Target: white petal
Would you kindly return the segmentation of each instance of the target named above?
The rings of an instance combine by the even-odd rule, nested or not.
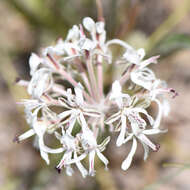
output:
[[[60,169],[64,166],[65,162],[65,160],[66,160],[68,156],[68,152],[66,151],[62,157],[61,161],[59,163],[56,168]]]
[[[153,85],[153,82],[152,81],[156,79],[155,74],[150,69],[146,68],[142,69],[144,70],[136,70],[132,71],[130,76],[132,81],[133,82],[138,85],[148,90],[152,90],[151,89]]]
[[[114,99],[119,108],[121,108],[123,104],[123,98],[122,100],[123,95],[122,92],[122,88],[119,82],[119,81],[116,80],[112,85],[112,90],[111,94],[109,98],[110,98],[110,100]]]
[[[152,135],[156,134],[163,133],[167,132],[167,128],[166,130],[161,130],[158,128],[154,128],[156,129],[148,129],[143,131],[143,134],[148,135]]]
[[[77,160],[76,165],[84,178],[88,175],[88,172],[81,163],[82,162],[78,161]],[[77,159],[77,154],[78,153],[74,152],[74,159]]]
[[[118,120],[121,116],[120,117],[121,112],[118,112],[114,114],[108,118],[108,119],[104,122],[108,125]]]
[[[135,108],[132,110],[135,110],[137,112],[142,113],[146,115],[150,123],[150,125],[153,125],[154,123],[154,118],[153,120],[152,116],[150,116],[146,110],[142,108]]]
[[[79,115],[82,127],[83,134],[84,133],[86,132],[89,131],[89,129],[87,125],[87,123],[82,113],[80,113],[80,117]]]
[[[75,87],[74,91],[75,90],[76,97],[76,101],[78,105],[83,105],[84,101],[83,97],[82,88],[83,88],[81,84],[79,82],[79,87]]]
[[[73,40],[71,41],[76,41],[79,37],[80,32],[78,27],[79,26],[75,25],[71,28],[73,29],[70,29],[66,38],[66,41]]]
[[[36,133],[39,137],[42,137],[44,134],[47,128],[47,123],[43,121],[36,121],[33,123],[33,127]]]
[[[54,133],[56,138],[59,140],[61,140],[62,136],[57,132],[55,131]]]
[[[70,115],[72,112],[72,110],[69,110],[65,111],[59,114],[58,117],[58,118],[62,120],[63,119]]]
[[[101,34],[102,33],[105,31],[104,28],[105,25],[104,22],[98,22],[97,21],[96,26],[97,33]]]
[[[65,150],[62,148],[53,149],[48,147],[44,144],[43,136],[41,137],[39,137],[39,147],[40,151],[47,152],[45,153],[50,153],[54,154],[61,153]]]
[[[117,44],[127,49],[133,49],[132,46],[131,46],[125,42],[121,40],[117,39],[111,39],[113,40],[109,40],[106,44],[107,47],[113,44]]]
[[[133,136],[133,134],[129,134],[129,136],[123,141],[123,145],[124,144],[131,140]]]
[[[119,81],[117,79],[112,85],[112,92],[115,93],[120,93],[122,90],[122,88]]]
[[[152,63],[156,64],[157,63],[157,59],[161,56],[155,56],[153,57],[152,57],[142,62],[141,61],[140,69],[145,67]]]
[[[87,17],[83,19],[83,24],[86,29],[91,32],[95,30],[95,23],[92,18],[88,17]]]
[[[122,163],[121,168],[124,170],[126,170],[130,167],[132,160],[137,148],[137,142],[135,137],[133,137],[133,142],[131,150],[127,157]]]
[[[98,112],[86,112],[86,109],[82,110],[84,111],[83,114],[87,116],[94,117],[100,117],[100,113]]]
[[[123,114],[121,117],[121,123],[122,121],[120,133],[117,139],[116,144],[117,146],[121,146],[123,144],[125,136],[126,130],[126,126],[127,128],[126,123],[126,118]]]
[[[110,137],[109,135],[106,139],[104,139],[102,143],[98,145],[100,151],[102,152],[105,148],[106,146],[109,142],[111,138]]]
[[[72,168],[70,166],[66,166],[66,173],[68,176],[72,176],[72,175],[74,172]]]
[[[89,51],[95,48],[96,44],[95,42],[91,40],[86,38],[87,39],[85,39],[81,41],[80,42],[80,46],[82,50],[88,50]]]
[[[94,176],[95,175],[94,164],[95,154],[95,150],[91,150],[93,151],[90,151],[89,156],[89,174],[90,176]]]
[[[157,151],[157,146],[150,141],[144,134],[140,134],[139,136],[138,134],[138,139],[142,141],[143,143],[147,145],[155,151]]]
[[[159,128],[162,116],[162,114],[163,110],[162,105],[158,99],[154,99],[153,101],[155,101],[157,103],[158,107],[158,113],[155,121],[154,124],[153,128]]]
[[[145,55],[145,50],[142,48],[141,48],[137,50],[138,55],[139,55],[141,61],[144,57]]]
[[[29,59],[30,71],[30,75],[32,76],[35,72],[36,71],[38,66],[40,66],[38,65],[44,61],[37,55],[38,54],[32,53]]]
[[[147,160],[149,152],[149,148],[146,144],[142,142],[142,143],[144,150],[144,159],[143,157],[144,161]]]
[[[140,64],[141,58],[137,51],[133,49],[126,49],[128,50],[124,53],[123,57],[127,60],[126,61],[130,63],[137,64],[138,66],[139,62]]]
[[[168,116],[168,115],[170,111],[170,105],[168,101],[166,100],[164,100],[162,104],[163,111],[162,109],[163,113],[163,114],[165,117]]]
[[[88,154],[84,153],[83,154],[75,158],[68,161],[67,164],[72,164],[78,162],[79,162],[84,159],[87,155]]]
[[[52,80],[51,74],[50,71],[45,68],[42,68],[35,72],[28,86],[28,90],[27,88],[28,93],[34,97],[35,98],[40,98],[41,95],[51,87],[53,81]]]
[[[41,150],[40,151],[41,157],[45,160],[48,165],[49,165],[50,161],[49,162],[48,154],[45,152]]]
[[[109,162],[107,158],[97,149],[96,150],[97,156],[98,156],[100,160],[104,163],[106,170],[107,168],[107,166]]]
[[[27,131],[23,134],[18,137],[18,141],[21,141],[26,139],[30,137],[35,134],[35,131],[32,129],[31,129]]]
[[[69,119],[68,123],[69,127],[68,125],[69,128],[65,131],[69,134],[71,134],[74,126],[76,122],[77,117],[76,116],[76,115],[73,116],[72,114]]]

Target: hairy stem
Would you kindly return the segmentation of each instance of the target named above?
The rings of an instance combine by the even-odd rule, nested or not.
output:
[[[97,13],[98,17],[98,21],[103,21],[104,22],[103,10],[102,1],[100,0],[96,0]]]

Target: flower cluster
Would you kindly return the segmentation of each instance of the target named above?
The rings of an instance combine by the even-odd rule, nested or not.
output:
[[[49,164],[48,154],[63,154],[62,158],[56,167],[58,172],[65,168],[66,174],[71,176],[73,172],[72,165],[76,165],[83,177],[95,174],[94,164],[96,155],[102,161],[106,169],[109,162],[102,152],[106,149],[106,147],[110,140],[109,134],[115,132],[118,136],[116,142],[116,146],[122,146],[131,140],[132,142],[132,148],[128,155],[121,165],[122,170],[127,170],[131,164],[132,160],[137,148],[137,141],[141,143],[144,149],[144,161],[148,156],[149,150],[158,151],[159,145],[152,142],[148,136],[166,132],[166,130],[160,130],[160,123],[163,116],[168,114],[169,110],[168,104],[164,97],[164,94],[171,93],[174,98],[178,94],[172,89],[167,87],[165,83],[156,77],[153,71],[146,66],[152,63],[156,64],[159,56],[155,56],[144,60],[145,54],[144,48],[136,50],[124,41],[117,39],[106,41],[106,32],[104,28],[104,22],[95,22],[88,17],[83,19],[83,24],[78,26],[74,25],[69,31],[65,40],[59,39],[55,45],[44,48],[40,56],[32,52],[29,60],[31,81],[18,80],[18,84],[27,88],[27,91],[31,98],[20,102],[25,108],[26,120],[31,128],[23,134],[15,138],[15,141],[19,142],[32,136],[36,136],[36,141],[40,151],[41,157]],[[120,64],[125,64],[125,71],[112,84],[108,93],[104,85],[104,76],[109,67],[116,68]],[[58,148],[53,148],[48,146],[44,138],[47,133],[55,137],[59,143]],[[123,48],[123,55],[113,59],[113,49],[110,47],[115,45]],[[153,103],[157,105],[158,110],[155,119],[148,113],[147,109]],[[83,164],[85,158],[89,159],[89,169],[87,170]],[[97,142],[98,137],[107,136],[105,139]]]

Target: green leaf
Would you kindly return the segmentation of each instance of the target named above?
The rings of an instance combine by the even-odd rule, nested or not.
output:
[[[162,56],[166,56],[170,55],[175,52],[182,49],[190,49],[190,35],[186,34],[171,34],[162,39],[150,53],[152,55],[158,54]]]

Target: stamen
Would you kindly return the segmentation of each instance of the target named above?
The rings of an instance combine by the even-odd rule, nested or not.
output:
[[[172,88],[171,89],[170,87],[169,92],[173,93],[172,99],[173,98],[174,98],[179,95],[177,91],[176,93],[176,90]]]
[[[19,138],[18,134],[17,136],[16,134],[14,138],[13,137],[13,142],[16,143],[20,143]]]
[[[60,168],[56,166],[55,167],[55,168],[60,175],[61,172],[61,168]]]
[[[160,144],[157,143],[156,146],[156,150],[153,150],[153,152],[158,152],[158,151],[160,148]]]
[[[20,77],[16,77],[15,79],[15,83],[17,83],[22,79]]]

